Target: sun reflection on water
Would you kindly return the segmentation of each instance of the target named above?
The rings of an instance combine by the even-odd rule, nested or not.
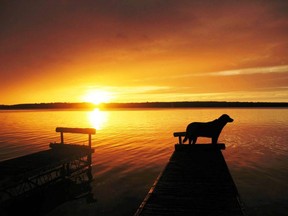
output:
[[[93,128],[95,128],[97,130],[101,130],[103,127],[108,118],[108,113],[102,111],[97,108],[92,111],[88,113],[88,118]]]

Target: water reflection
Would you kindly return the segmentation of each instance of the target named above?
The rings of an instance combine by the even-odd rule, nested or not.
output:
[[[108,117],[108,113],[100,110],[97,108],[94,109],[94,110],[88,113],[88,119],[91,124],[93,128],[96,128],[96,130],[101,130],[106,122],[107,122]]]
[[[60,139],[55,134],[55,126],[92,127],[102,131],[95,136],[95,151],[93,155],[92,174],[96,180],[91,183],[93,193],[96,197],[98,202],[94,205],[86,204],[82,199],[66,203],[57,208],[51,215],[93,215],[102,216],[133,215],[146,195],[157,176],[162,171],[174,150],[174,145],[177,141],[172,132],[185,130],[187,123],[194,121],[210,121],[225,112],[234,117],[235,122],[225,127],[218,141],[226,144],[226,149],[223,153],[237,187],[250,215],[282,215],[287,214],[288,174],[288,147],[287,143],[288,137],[288,109],[218,109],[187,109],[125,110],[102,111],[98,109],[91,111],[62,111],[12,112],[0,113],[0,120],[2,124],[0,134],[0,160],[18,156],[19,152],[23,153],[45,147],[51,141]],[[208,138],[198,143],[204,143],[211,142]]]

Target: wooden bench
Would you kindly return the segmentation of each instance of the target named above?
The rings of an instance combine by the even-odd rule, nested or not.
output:
[[[56,130],[56,132],[60,132],[61,142],[61,144],[64,144],[64,133],[73,133],[88,134],[88,144],[91,149],[91,136],[92,134],[96,134],[96,129],[92,128],[71,128],[61,127],[57,127]]]
[[[187,132],[175,132],[173,133],[174,137],[178,137],[179,143],[179,144],[183,144],[182,139],[182,137],[185,137],[186,133]]]

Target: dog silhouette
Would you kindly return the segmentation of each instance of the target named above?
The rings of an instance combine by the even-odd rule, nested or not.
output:
[[[183,141],[184,143],[188,140],[189,140],[189,144],[196,144],[197,138],[200,137],[207,137],[212,139],[212,144],[217,144],[218,138],[221,132],[225,125],[229,122],[233,122],[233,119],[228,116],[230,115],[224,114],[219,117],[220,118],[213,120],[215,121],[207,122],[193,122],[188,125],[186,129],[186,133],[185,137]]]

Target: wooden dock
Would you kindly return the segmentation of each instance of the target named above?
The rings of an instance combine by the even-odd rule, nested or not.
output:
[[[179,137],[179,144],[175,144],[175,150],[164,170],[157,179],[144,200],[135,214],[135,216],[156,216],[169,215],[178,216],[182,215],[201,216],[239,216],[246,215],[237,190],[224,158],[220,149],[225,149],[225,144],[219,144],[215,145],[209,144],[183,145],[180,137],[186,134],[182,133],[174,133],[174,136]]]
[[[81,173],[86,173],[88,178],[92,178],[91,173],[91,155],[94,151],[91,147],[91,135],[96,133],[95,129],[91,128],[56,128],[56,132],[60,132],[61,142],[59,143],[50,143],[50,149],[24,156],[0,162],[0,203],[28,193],[34,190],[65,178],[70,178]],[[88,134],[88,145],[82,145],[68,144],[64,143],[64,133],[77,133]]]

